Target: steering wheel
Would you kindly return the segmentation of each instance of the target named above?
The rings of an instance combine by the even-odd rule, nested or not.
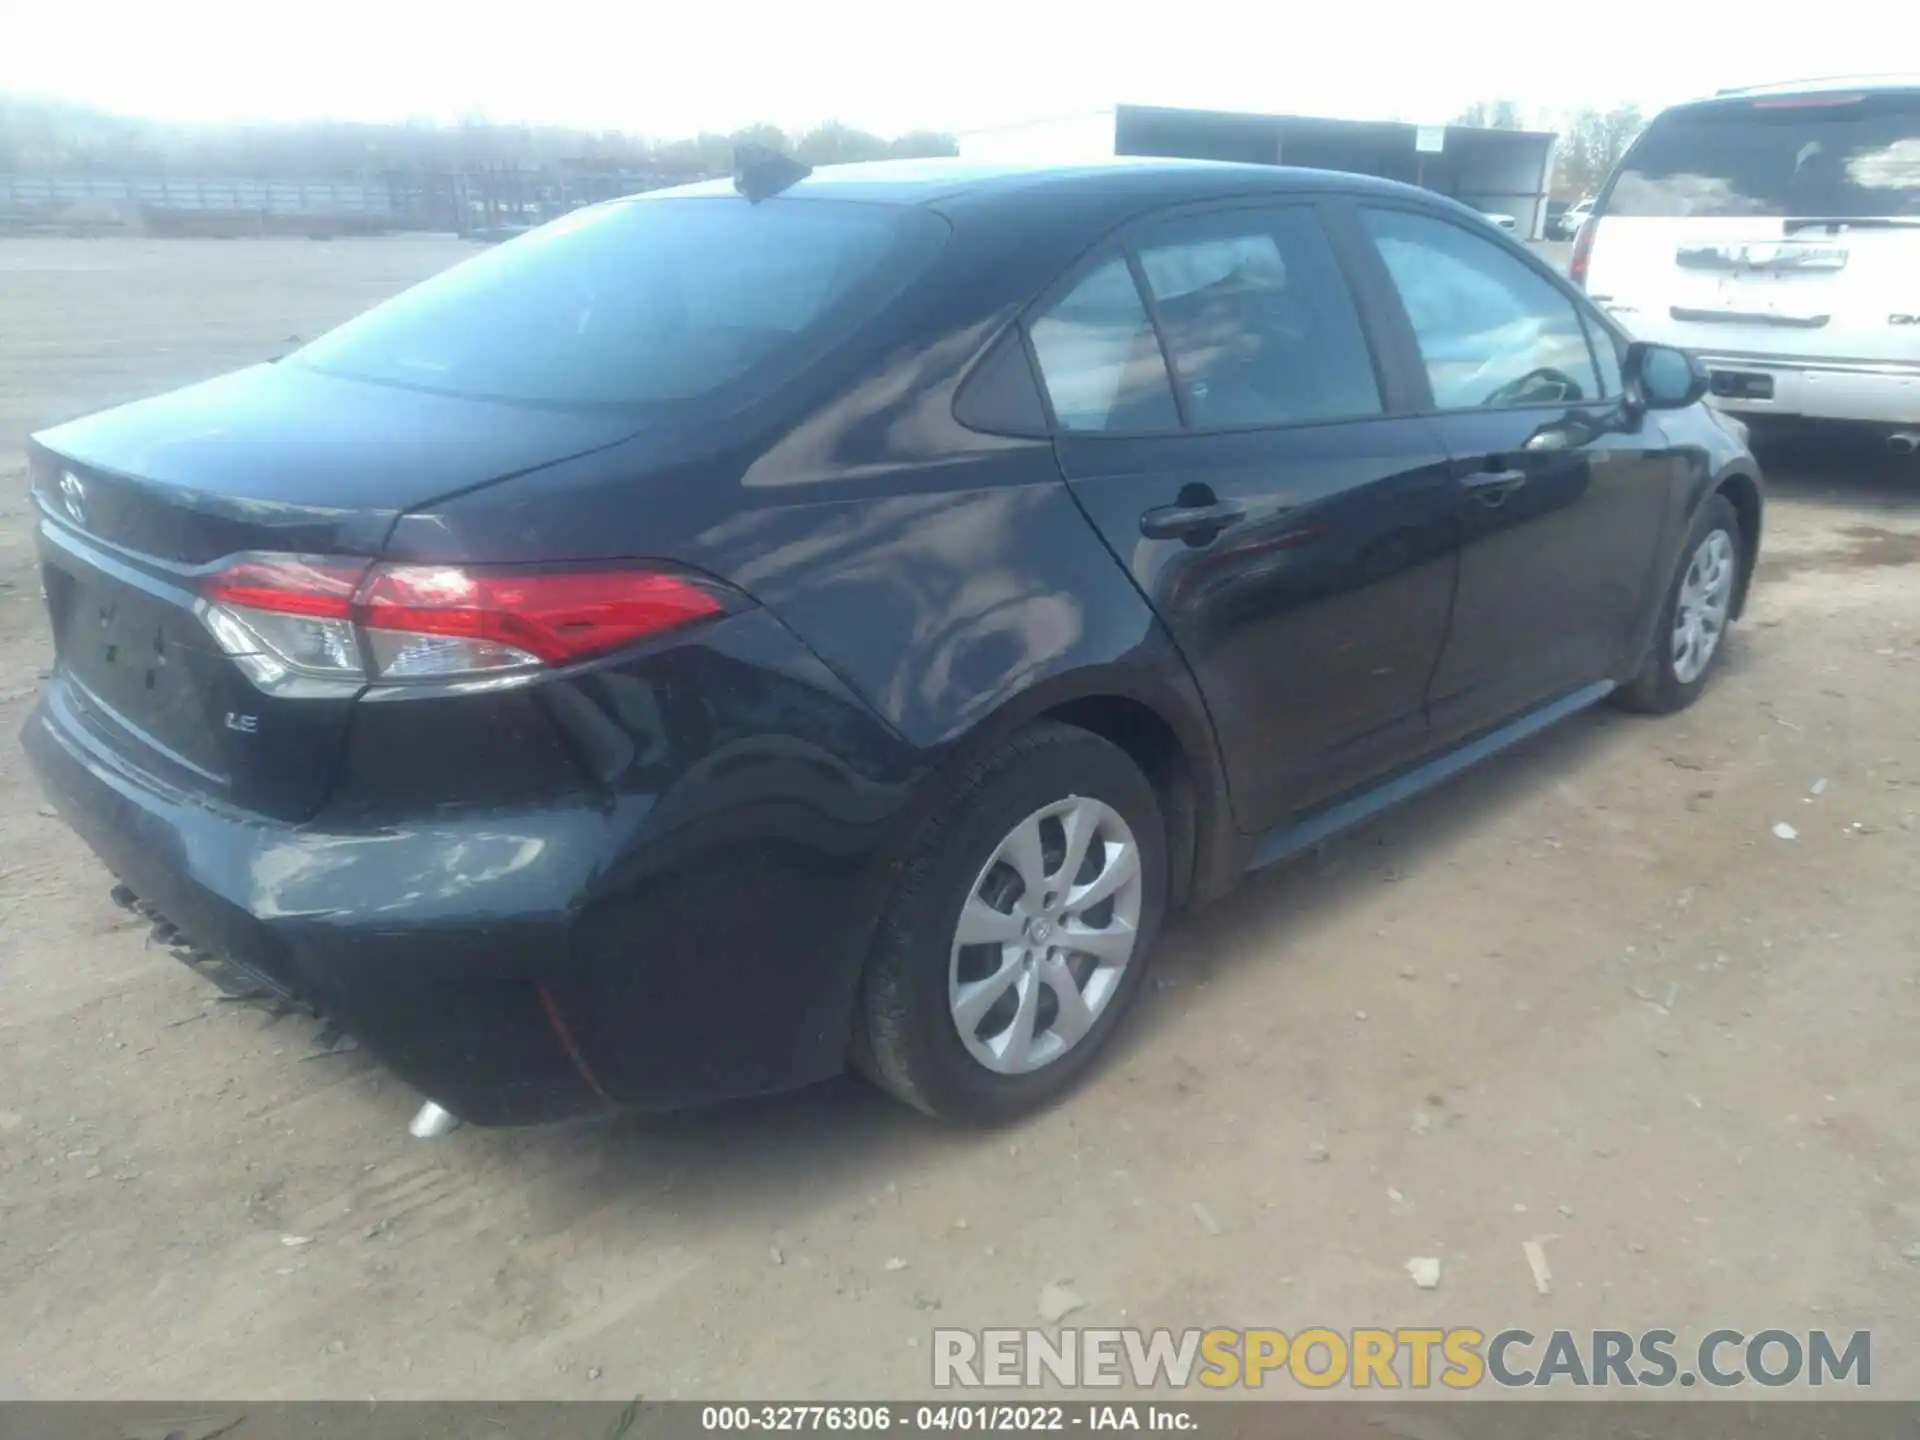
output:
[[[1485,406],[1524,401],[1578,400],[1583,393],[1579,383],[1564,371],[1549,365],[1535,368],[1495,389],[1481,403]],[[1535,393],[1550,388],[1553,393]]]

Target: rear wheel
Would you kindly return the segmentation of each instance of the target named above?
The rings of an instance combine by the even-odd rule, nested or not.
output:
[[[1699,696],[1724,651],[1740,577],[1742,551],[1738,515],[1725,495],[1716,495],[1704,505],[1695,520],[1669,588],[1649,652],[1638,676],[1618,693],[1619,701],[1629,708],[1650,713],[1670,713],[1687,707]]]
[[[1039,1107],[1061,1094],[1092,1066],[1137,992],[1165,904],[1165,846],[1162,816],[1153,788],[1125,753],[1091,733],[1049,722],[1026,731],[965,771],[949,799],[917,839],[888,909],[864,983],[861,1068],[892,1094],[938,1117],[971,1122],[1005,1120]]]

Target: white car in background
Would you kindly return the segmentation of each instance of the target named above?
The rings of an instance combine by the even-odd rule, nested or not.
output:
[[[1570,269],[1574,279],[1640,339],[1690,349],[1707,362],[1715,404],[1753,421],[1773,417],[1854,422],[1884,428],[1892,449],[1911,455],[1920,444],[1920,79],[1809,82],[1729,92],[1662,112],[1623,157],[1579,235]]]
[[[1570,206],[1553,220],[1550,227],[1552,238],[1562,240],[1575,239],[1580,228],[1590,216],[1594,203],[1593,198],[1582,199]]]

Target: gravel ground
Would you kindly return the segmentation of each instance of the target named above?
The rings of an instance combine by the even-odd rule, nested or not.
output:
[[[1007,1133],[937,1130],[851,1081],[703,1114],[410,1142],[403,1127],[418,1098],[355,1055],[306,1060],[307,1028],[216,1005],[188,971],[151,953],[106,899],[107,876],[44,806],[14,746],[0,753],[0,1397],[815,1396],[925,1393],[932,1326],[1034,1325],[1041,1286],[1070,1282],[1086,1325],[1478,1325],[1873,1329],[1875,1391],[1918,1397],[1920,1178],[1914,897],[1920,864],[1920,466],[1813,445],[1772,457],[1770,532],[1755,602],[1713,690],[1687,715],[1658,722],[1599,712],[1170,928],[1157,974],[1110,1066],[1065,1106]],[[48,658],[25,515],[20,444],[32,426],[264,356],[467,252],[453,241],[0,241],[0,713],[17,730]],[[1416,1254],[1442,1260],[1439,1288],[1415,1290],[1403,1265]],[[1541,1240],[1553,1287],[1538,1295],[1521,1244]]]

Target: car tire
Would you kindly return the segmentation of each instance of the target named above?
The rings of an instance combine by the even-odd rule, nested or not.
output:
[[[1004,1122],[1042,1107],[1063,1094],[1095,1064],[1138,992],[1165,908],[1166,832],[1156,791],[1124,751],[1090,732],[1048,721],[1029,728],[963,769],[941,807],[921,828],[901,869],[864,976],[854,1057],[857,1067],[891,1094],[937,1118],[974,1125]],[[1079,869],[1066,876],[1068,849],[1076,836],[1086,836]],[[1080,1003],[1068,1004],[1058,986],[1073,985]],[[1075,939],[1100,947],[1100,954],[1074,950]]]
[[[1636,677],[1614,694],[1621,707],[1644,713],[1667,714],[1687,708],[1698,698],[1724,656],[1741,585],[1744,552],[1738,514],[1725,495],[1715,494],[1698,511],[1667,589],[1647,655]],[[1689,610],[1697,619],[1711,616],[1717,604],[1718,622],[1702,660],[1683,643],[1683,613]]]

